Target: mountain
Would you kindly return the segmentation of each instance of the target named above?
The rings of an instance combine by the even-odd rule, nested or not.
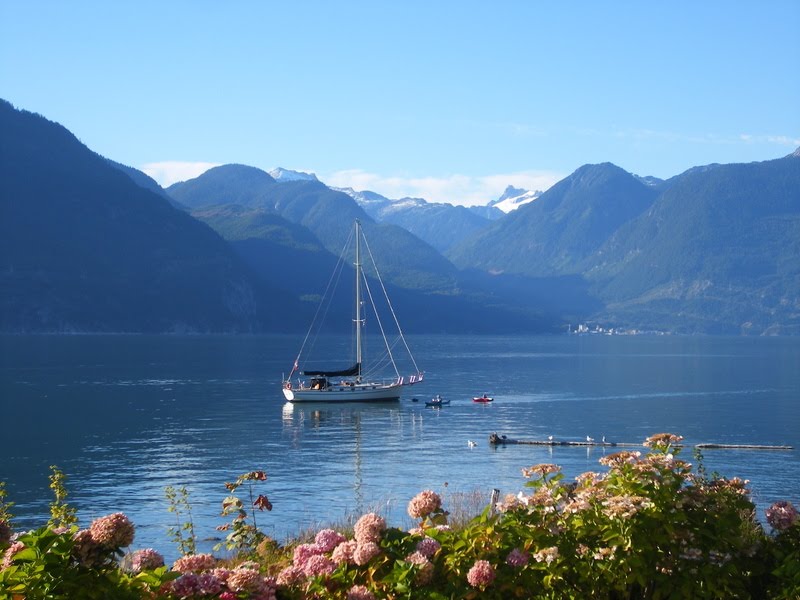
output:
[[[177,201],[191,208],[192,214],[215,227],[220,227],[220,220],[211,219],[212,209],[227,210],[225,229],[216,229],[230,240],[231,227],[247,228],[246,224],[233,225],[231,207],[243,207],[251,210],[243,212],[237,208],[234,213],[245,219],[252,219],[258,211],[279,216],[288,223],[302,226],[311,232],[328,252],[338,256],[344,246],[355,218],[361,220],[365,231],[374,245],[373,249],[386,258],[382,263],[382,274],[391,282],[400,287],[443,293],[454,293],[457,271],[453,265],[432,247],[401,227],[386,223],[377,223],[347,194],[327,187],[319,181],[306,179],[288,180],[282,184],[266,173],[255,168],[241,165],[225,165],[211,169],[195,179],[170,186],[166,191]]]
[[[800,333],[800,157],[791,155],[782,159],[748,164],[711,165],[692,169],[670,180],[667,188],[647,211],[624,225],[592,256],[580,266],[597,294],[607,305],[602,318],[624,325],[688,332],[769,334],[774,333]]]
[[[492,274],[519,275],[527,282],[534,278],[570,283],[558,293],[568,302],[575,302],[582,292],[597,303],[578,301],[576,313],[591,311],[590,321],[608,326],[687,333],[764,334],[800,334],[800,157],[794,154],[784,158],[760,163],[700,166],[665,181],[634,176],[611,164],[585,165],[541,195],[536,201],[519,208],[447,254],[456,265]]]
[[[197,178],[173,184],[166,189],[166,193],[174,200],[190,209],[224,204],[239,205],[247,207],[258,207],[266,209],[269,207],[269,197],[276,184],[276,180],[261,169],[239,164],[230,164],[211,168]]]
[[[492,221],[502,218],[506,213],[498,208],[490,205],[475,205],[467,207],[469,211],[483,218]]]
[[[657,196],[657,192],[617,166],[606,163],[598,165],[585,165],[540,195],[536,201],[525,204],[447,253],[448,257],[460,268],[478,268],[486,271],[512,273],[536,277],[573,274],[578,273],[578,263],[595,251],[623,224],[646,210]]]
[[[298,300],[259,281],[222,238],[205,225],[172,206],[160,194],[134,183],[130,176],[84,146],[64,127],[0,100],[0,186],[0,327],[3,331],[30,332],[128,331],[132,332],[284,330],[293,325],[301,308]]]
[[[496,208],[507,214],[523,205],[527,204],[537,199],[542,195],[542,191],[530,191],[519,188],[515,188],[509,185],[498,199],[489,203],[488,206]]]
[[[377,222],[394,224],[405,229],[429,244],[438,251],[443,253],[454,245],[490,224],[488,220],[462,206],[456,206],[446,203],[430,203],[420,198],[404,198],[397,200],[391,200],[374,192],[366,191],[357,192],[349,188],[338,189],[351,197]]]
[[[403,322],[407,330],[480,332],[499,331],[552,331],[557,329],[560,319],[549,303],[537,304],[531,300],[542,297],[542,282],[511,282],[510,278],[498,277],[487,280],[479,274],[463,274],[432,247],[402,227],[388,223],[376,223],[350,195],[331,189],[316,181],[302,180],[279,183],[267,174],[255,174],[252,167],[229,165],[212,169],[194,180],[171,186],[167,191],[183,204],[192,207],[191,214],[211,226],[228,240],[247,263],[266,280],[284,282],[303,296],[310,298],[321,291],[331,266],[339,254],[355,218],[359,218],[370,243],[370,252],[375,256],[396,308],[405,315]],[[396,203],[371,192],[360,192],[370,211],[377,205],[392,207]],[[574,306],[583,306],[586,299],[583,290],[577,290]],[[410,201],[413,205],[424,210],[437,207],[421,201]],[[254,185],[252,194],[239,187],[242,182]],[[503,296],[499,291],[510,289],[520,293]],[[237,203],[217,202],[233,197]],[[445,230],[453,225],[437,221]]]

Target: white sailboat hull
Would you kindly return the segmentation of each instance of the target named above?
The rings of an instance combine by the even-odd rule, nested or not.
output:
[[[417,367],[403,336],[377,268],[373,260],[373,267],[396,326],[400,338],[417,372],[406,380],[399,374],[391,348],[370,291],[368,281],[364,276],[360,251],[362,234],[360,222],[356,218],[353,238],[355,250],[354,272],[355,276],[354,313],[355,362],[347,369],[307,369],[299,367],[304,346],[314,326],[314,321],[289,374],[283,382],[283,395],[290,402],[370,402],[399,400],[403,386],[422,382],[423,374]],[[362,377],[364,363],[362,353],[362,329],[365,320],[362,314],[362,304],[361,285],[364,285],[382,335],[388,361],[374,370],[370,367],[366,370],[373,381],[365,381]],[[396,377],[379,380],[380,372],[386,373],[390,362]],[[310,378],[309,382],[298,380],[301,374]],[[298,378],[292,383],[292,375],[298,372]],[[345,252],[343,251],[339,265],[343,262]],[[330,289],[325,291],[325,297],[329,295]]]
[[[357,384],[353,386],[332,386],[326,390],[303,388],[293,389],[283,388],[283,393],[286,399],[291,402],[361,402],[394,401],[399,400],[403,384],[395,383],[391,384]]]

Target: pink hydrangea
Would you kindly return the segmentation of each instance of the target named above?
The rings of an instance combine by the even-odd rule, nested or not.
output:
[[[353,555],[359,543],[354,540],[346,540],[337,545],[332,554],[332,559],[338,564],[350,564],[354,563]]]
[[[790,502],[786,501],[778,501],[771,505],[765,512],[767,521],[773,529],[780,531],[788,530],[797,520],[798,516],[798,512]]]
[[[416,565],[418,569],[414,581],[415,585],[423,586],[428,584],[433,580],[434,570],[434,565],[425,555],[418,551],[416,551],[406,557],[405,560],[410,563]]]
[[[322,554],[323,550],[315,543],[313,544],[300,544],[294,549],[293,556],[293,565],[303,568],[310,557]]]
[[[196,554],[194,555],[186,555],[176,560],[173,565],[172,570],[182,573],[198,573],[214,569],[218,560],[210,554]]]
[[[353,560],[356,565],[362,566],[366,564],[375,557],[380,554],[380,547],[374,542],[366,542],[364,543],[359,543],[353,554]]]
[[[315,544],[319,547],[322,552],[329,552],[342,542],[346,540],[344,536],[332,529],[324,529],[317,533],[315,540]]]
[[[296,585],[304,581],[306,577],[303,569],[295,565],[290,565],[279,572],[277,579],[277,585],[285,587]]]
[[[108,549],[96,541],[88,528],[77,532],[73,537],[72,557],[80,564],[87,567],[92,567],[102,564],[108,557]]]
[[[514,548],[509,554],[506,559],[506,563],[510,566],[515,567],[522,567],[528,564],[530,559],[530,555],[526,552],[518,548]]]
[[[362,585],[355,585],[348,590],[346,598],[348,600],[376,600],[374,594],[366,587]]]
[[[130,521],[123,513],[117,512],[97,519],[92,522],[89,528],[91,535],[95,542],[108,548],[116,548],[127,547],[133,542],[135,531],[133,524]]]
[[[359,543],[370,542],[376,542],[380,541],[382,533],[386,528],[386,521],[381,517],[374,513],[368,513],[360,518],[356,523],[354,527],[354,537]]]
[[[226,583],[228,578],[232,572],[232,570],[227,568],[221,567],[217,567],[210,570],[209,572],[222,581]]]
[[[424,518],[441,508],[441,499],[438,494],[430,490],[424,490],[418,494],[409,502],[408,509],[408,514],[413,518]]]
[[[195,573],[185,573],[168,584],[168,588],[171,594],[180,598],[190,598],[200,594],[201,592],[201,587],[198,575]]]
[[[332,574],[338,564],[326,556],[322,555],[315,555],[308,558],[303,567],[303,572],[310,577]]]
[[[154,549],[150,548],[135,551],[131,558],[131,569],[135,574],[145,570],[152,570],[164,566],[165,562],[163,556]]]
[[[208,596],[215,596],[221,593],[225,589],[226,583],[210,572],[196,574],[199,588],[201,595]]]
[[[15,554],[25,548],[25,544],[19,541],[15,541],[8,547],[3,555],[2,563],[0,563],[0,569],[5,569],[11,566],[11,563]]]
[[[228,577],[227,582],[228,590],[238,593],[247,593],[253,595],[265,594],[269,591],[270,587],[267,580],[255,569],[245,568],[235,568]]]
[[[426,557],[430,558],[435,555],[437,551],[441,548],[441,544],[436,540],[430,537],[426,537],[417,543],[416,550]]]
[[[495,570],[487,560],[477,560],[467,573],[467,580],[470,585],[475,588],[484,589],[490,585],[494,580],[496,576]]]

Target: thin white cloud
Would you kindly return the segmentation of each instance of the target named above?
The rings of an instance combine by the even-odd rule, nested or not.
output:
[[[796,147],[800,146],[800,138],[783,135],[762,135],[740,134],[739,139],[747,143],[766,143],[792,147]]]
[[[188,180],[197,177],[209,169],[220,165],[216,163],[200,162],[168,161],[164,161],[145,164],[139,169],[157,181],[161,186],[166,188],[174,183]]]
[[[444,177],[415,177],[385,176],[356,169],[335,172],[321,178],[327,185],[335,187],[349,187],[359,191],[373,191],[391,199],[407,197],[419,197],[431,202],[442,202],[468,206],[485,204],[500,197],[508,185],[529,190],[546,190],[565,176],[564,174],[544,171],[525,171],[484,176],[474,176],[455,174]]]
[[[756,135],[752,134],[722,135],[710,133],[699,133],[695,134],[645,129],[615,130],[612,135],[617,138],[624,139],[632,139],[640,141],[652,139],[661,140],[669,142],[730,145],[739,143],[754,144],[770,144],[793,147],[800,146],[800,138],[787,135]],[[584,135],[606,135],[599,131],[583,130]]]

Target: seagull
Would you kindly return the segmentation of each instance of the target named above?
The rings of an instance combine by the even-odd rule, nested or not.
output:
[[[471,448],[477,446],[477,444],[475,441],[469,440],[468,441],[468,446]]]
[[[594,442],[595,441],[594,438],[591,437],[587,435],[586,437],[586,441],[590,443]]]

